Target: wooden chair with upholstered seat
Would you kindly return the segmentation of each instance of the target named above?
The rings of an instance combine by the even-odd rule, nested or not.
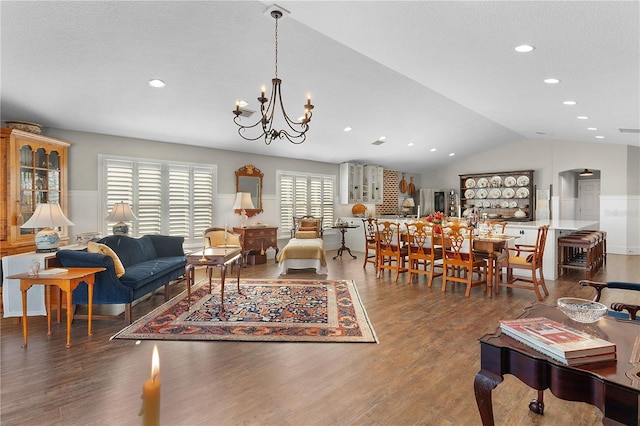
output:
[[[376,238],[377,220],[374,218],[365,218],[367,219],[362,219],[365,238],[365,246],[364,250],[365,254],[364,259],[363,268],[366,268],[368,262],[374,264],[374,268],[377,272],[377,242]]]
[[[442,292],[446,291],[447,282],[457,282],[466,284],[466,289],[465,296],[469,298],[472,287],[479,286],[483,286],[484,291],[487,292],[487,265],[484,259],[476,259],[472,249],[473,245],[473,227],[467,227],[467,225],[462,223],[453,223],[442,226],[441,242],[442,248],[443,267]],[[478,274],[480,278],[474,280],[474,274]]]
[[[516,244],[513,253],[509,255],[506,262],[507,272],[507,282],[505,283],[498,281],[498,286],[533,290],[541,302],[544,298],[540,290],[541,287],[545,295],[549,295],[545,282],[543,272],[543,259],[549,225],[542,225],[538,230],[535,245]],[[519,269],[529,271],[531,278],[517,276],[513,277],[513,269]],[[528,284],[516,283],[518,282],[530,283]]]
[[[242,250],[243,244],[243,235],[228,231],[224,228],[212,227],[205,230],[204,234],[205,236],[205,247],[221,247],[225,246],[232,247],[240,247]],[[214,268],[208,265],[207,270],[207,274],[210,279]],[[236,263],[232,263],[232,271],[233,269]]]
[[[441,247],[437,247],[436,238],[433,224],[428,222],[425,223],[419,222],[408,225],[408,274],[407,283],[410,284],[413,276],[419,274],[424,274],[428,276],[428,288],[432,286],[434,277],[442,276],[442,272],[434,273],[436,267],[442,270],[442,263],[435,263],[442,260],[442,251]]]
[[[296,232],[301,231],[315,231],[317,235],[317,238],[323,238],[323,217],[316,217],[307,215],[300,217],[293,217],[293,228],[291,231],[291,238],[295,238]]]
[[[376,230],[377,248],[377,278],[381,276],[384,270],[395,271],[395,277],[394,281],[397,282],[400,272],[407,272],[406,264],[407,248],[402,246],[400,234],[400,224],[394,222],[385,221],[379,222]]]

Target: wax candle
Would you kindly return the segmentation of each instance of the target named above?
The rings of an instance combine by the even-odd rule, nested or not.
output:
[[[417,212],[417,219],[421,218],[420,217],[420,205],[418,205]]]
[[[159,367],[159,357],[157,347],[155,344],[154,346],[152,357],[152,368],[151,377],[144,382],[143,389],[143,404],[142,408],[143,424],[145,426],[155,426],[159,425],[160,409],[160,390]]]

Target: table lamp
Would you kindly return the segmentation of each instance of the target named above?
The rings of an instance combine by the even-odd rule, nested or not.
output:
[[[413,209],[414,206],[415,208],[415,203],[414,198],[410,197],[405,199],[404,199],[402,203],[402,212],[406,215],[411,214]]]
[[[244,228],[247,224],[248,217],[246,213],[246,209],[255,209],[251,198],[251,194],[247,192],[238,192],[234,203],[233,208],[237,214],[240,209],[241,221],[241,226]]]
[[[128,226],[125,222],[137,220],[136,216],[133,213],[129,205],[124,202],[120,202],[115,204],[109,215],[104,219],[110,221],[117,221],[117,223],[113,226],[112,230],[114,235],[128,235]]]
[[[53,252],[57,251],[60,244],[60,233],[53,227],[67,226],[71,226],[75,225],[64,215],[59,204],[39,203],[29,220],[22,225],[21,228],[42,228],[35,236],[36,252]]]

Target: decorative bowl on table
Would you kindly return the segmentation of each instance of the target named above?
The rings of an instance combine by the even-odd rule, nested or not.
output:
[[[592,323],[597,321],[605,315],[608,310],[607,306],[601,303],[585,299],[569,297],[565,297],[557,299],[557,305],[560,310],[570,318],[575,321],[583,323]]]

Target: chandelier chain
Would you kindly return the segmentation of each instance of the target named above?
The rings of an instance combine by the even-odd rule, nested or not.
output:
[[[274,20],[276,21],[275,26],[275,78],[278,78],[278,23],[279,19],[277,18]]]

